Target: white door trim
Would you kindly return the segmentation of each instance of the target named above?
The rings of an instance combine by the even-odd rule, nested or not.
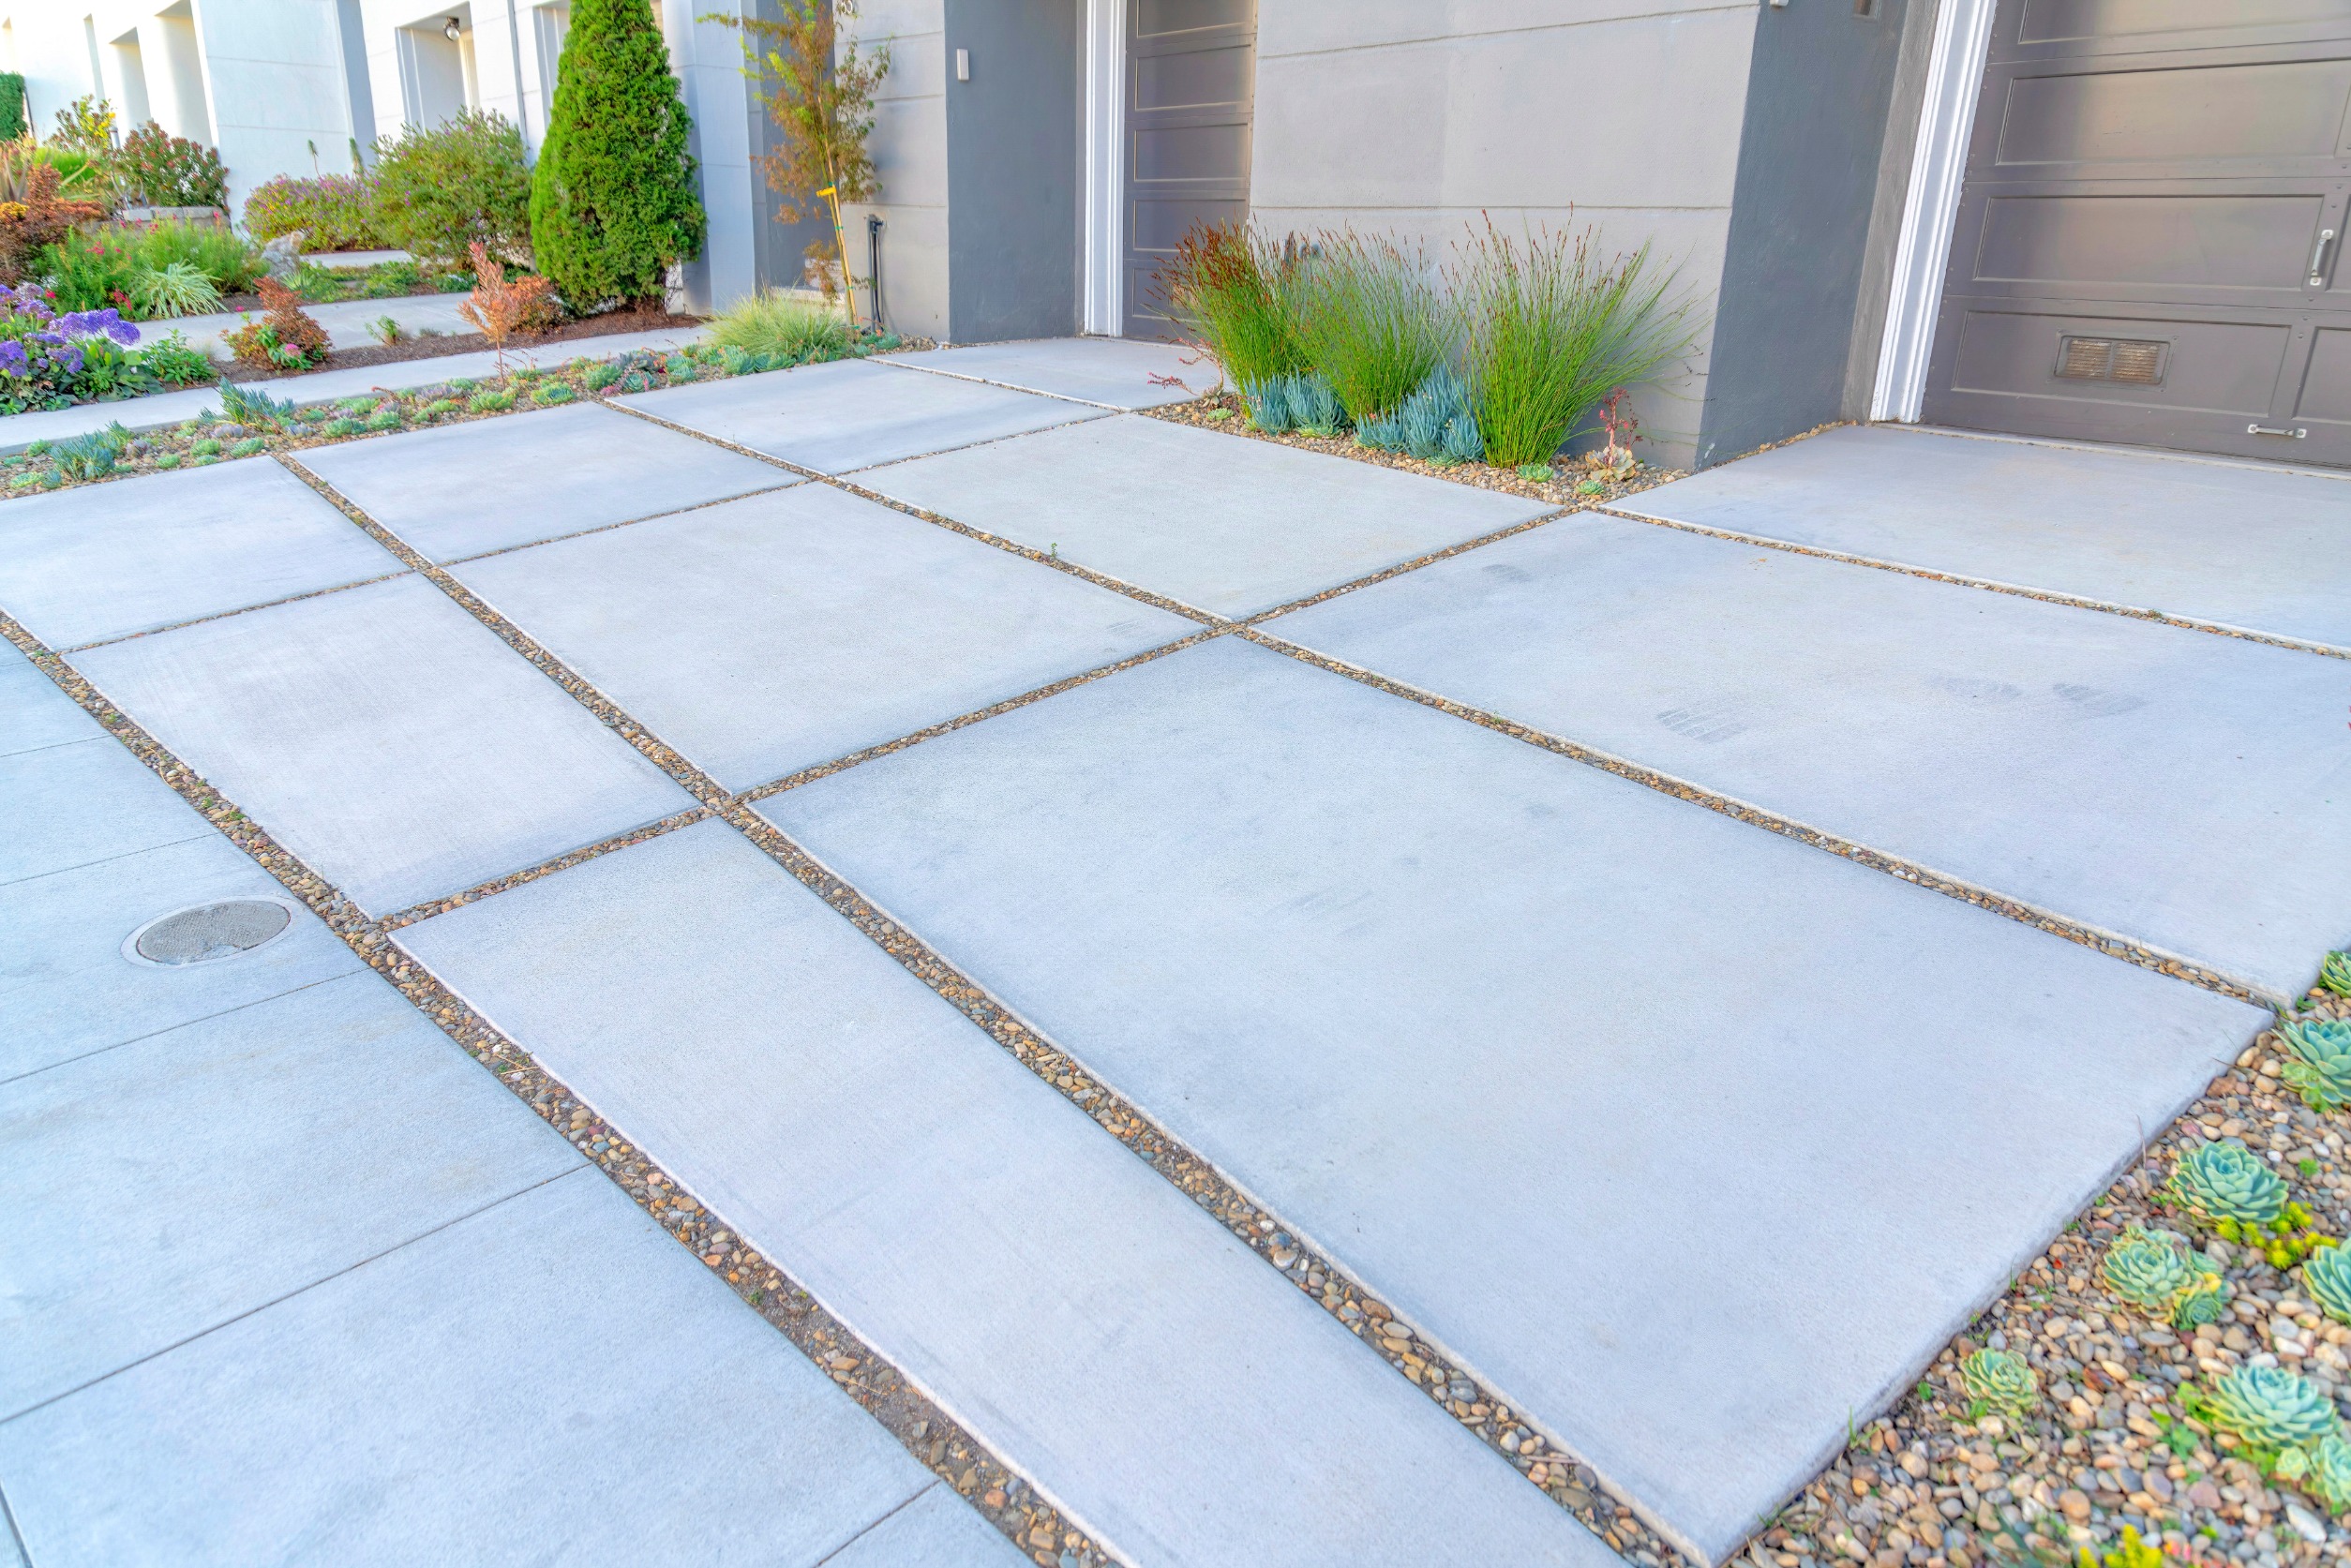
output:
[[[1924,97],[1895,257],[1891,291],[1870,407],[1871,419],[1916,422],[1920,417],[1951,243],[1998,0],[1942,0],[1938,10]]]
[[[1085,187],[1082,272],[1083,331],[1116,336],[1123,331],[1124,85],[1124,48],[1129,0],[1086,0],[1085,166]]]

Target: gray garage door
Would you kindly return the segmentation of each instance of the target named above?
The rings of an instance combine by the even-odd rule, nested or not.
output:
[[[2351,0],[2000,0],[1969,156],[1924,411],[1928,422],[2334,464],[2351,464],[2351,269],[2340,264],[2351,182]]]
[[[1155,283],[1155,274],[1193,223],[1228,221],[1247,216],[1254,76],[1255,0],[1131,0],[1127,62],[1125,330],[1129,336],[1176,336]]]

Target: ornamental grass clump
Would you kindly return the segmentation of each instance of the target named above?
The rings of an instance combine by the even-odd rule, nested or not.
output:
[[[2012,1421],[2020,1420],[2040,1402],[2036,1376],[2023,1357],[2005,1350],[1984,1349],[1969,1354],[1960,1364],[1961,1382],[1971,1402],[1971,1419],[1989,1412]]]
[[[1267,386],[1310,369],[1294,316],[1302,250],[1295,238],[1277,246],[1239,222],[1196,226],[1180,240],[1175,257],[1159,271],[1156,287],[1171,316],[1216,359],[1225,377],[1252,403]]]
[[[2351,1020],[2281,1021],[2277,1031],[2294,1057],[2284,1065],[2281,1076],[2285,1083],[2296,1090],[2309,1108],[2325,1113],[2351,1105]]]
[[[1647,244],[1613,260],[1601,259],[1590,231],[1571,238],[1544,231],[1515,240],[1489,224],[1465,247],[1459,286],[1464,330],[1462,358],[1490,461],[1505,466],[1546,463],[1611,390],[1648,380],[1695,346],[1691,305],[1674,295],[1675,276],[1654,267]]]
[[[847,357],[853,347],[853,335],[847,321],[836,310],[794,298],[780,291],[770,290],[742,300],[713,320],[709,330],[710,340],[719,348],[762,357],[771,368]]]
[[[1390,239],[1343,232],[1325,237],[1313,250],[1301,254],[1295,268],[1291,316],[1306,361],[1330,382],[1350,420],[1358,429],[1385,416],[1415,393],[1445,360],[1454,337],[1453,318],[1424,259]]]

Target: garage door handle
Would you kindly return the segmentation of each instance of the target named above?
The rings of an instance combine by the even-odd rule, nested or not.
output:
[[[2329,247],[2336,236],[2336,230],[2328,229],[2319,231],[2311,261],[2308,284],[2312,288],[2323,287],[2325,283],[2325,264]]]

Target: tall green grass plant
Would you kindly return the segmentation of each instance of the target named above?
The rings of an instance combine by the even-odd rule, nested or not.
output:
[[[1507,467],[1546,463],[1611,390],[1646,381],[1690,351],[1696,340],[1692,306],[1675,293],[1675,276],[1655,267],[1647,243],[1629,253],[1603,261],[1589,231],[1570,238],[1544,231],[1515,240],[1489,225],[1465,246],[1457,287],[1464,325],[1463,363],[1488,461]]]
[[[1246,395],[1310,368],[1293,320],[1298,255],[1295,241],[1279,246],[1241,223],[1198,226],[1180,242],[1175,260],[1161,270],[1157,286],[1170,315],[1210,352],[1229,381]]]
[[[779,291],[771,291],[743,300],[711,321],[710,340],[720,349],[733,349],[780,364],[811,363],[845,357],[852,348],[852,332],[841,313],[792,298]]]
[[[1331,383],[1352,422],[1359,426],[1389,414],[1445,361],[1455,335],[1453,317],[1424,257],[1392,240],[1343,231],[1324,236],[1299,259],[1292,315],[1298,342],[1308,362]]]

